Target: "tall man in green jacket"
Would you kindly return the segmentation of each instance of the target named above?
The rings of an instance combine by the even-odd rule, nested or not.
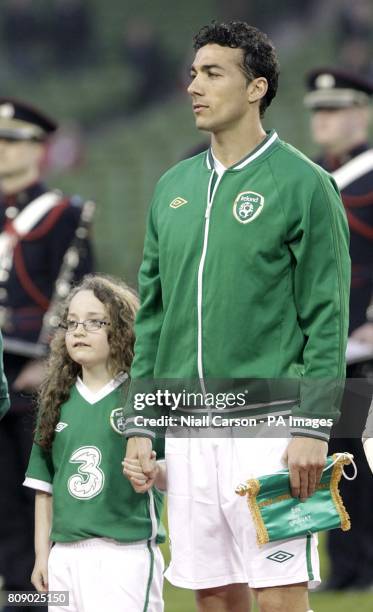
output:
[[[211,149],[172,167],[158,182],[150,210],[140,280],[141,306],[137,321],[135,355],[132,372],[132,401],[127,408],[126,434],[129,438],[127,457],[139,459],[152,484],[151,447],[155,432],[150,418],[160,415],[159,405],[154,407],[154,395],[141,413],[136,390],[144,379],[198,379],[203,393],[218,379],[264,379],[297,381],[297,393],[292,390],[256,403],[248,400],[244,408],[262,419],[269,415],[300,417],[290,439],[240,438],[166,438],[170,532],[173,556],[166,576],[176,586],[195,589],[200,612],[248,612],[247,584],[256,591],[261,612],[280,610],[308,611],[307,585],[319,583],[316,543],[312,537],[299,538],[257,546],[244,500],[233,493],[238,481],[281,469],[281,457],[288,463],[293,495],[305,499],[314,492],[325,463],[330,422],[338,416],[338,385],[325,383],[344,379],[348,318],[349,272],[348,230],[338,191],[330,176],[289,145],[281,141],[275,131],[265,132],[260,119],[276,94],[279,69],[274,47],[265,34],[243,22],[205,26],[195,37],[195,53],[189,88],[197,128],[211,133]],[[239,416],[243,409],[238,401],[224,413]],[[322,427],[312,427],[319,418]]]

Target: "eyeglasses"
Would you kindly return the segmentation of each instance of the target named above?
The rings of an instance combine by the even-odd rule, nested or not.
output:
[[[59,327],[65,329],[67,333],[75,332],[80,324],[81,324],[86,332],[91,332],[100,330],[103,326],[110,326],[110,322],[94,319],[88,319],[83,321],[71,320],[67,320],[66,323],[60,323]]]

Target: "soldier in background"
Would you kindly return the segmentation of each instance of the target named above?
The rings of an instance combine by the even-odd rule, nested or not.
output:
[[[41,182],[40,170],[48,137],[58,129],[55,121],[23,102],[0,98],[0,325],[4,339],[4,365],[10,392],[11,408],[0,424],[0,489],[3,493],[0,508],[0,574],[3,578],[3,590],[31,590],[30,578],[33,565],[33,497],[22,485],[32,442],[34,422],[30,392],[37,388],[43,374],[42,361],[37,357],[43,352],[40,340],[47,341],[51,303],[61,272],[70,283],[92,270],[92,256],[88,239],[83,236],[87,228],[83,227],[84,205],[79,197],[68,197],[57,191],[51,191]],[[63,258],[68,251],[72,256],[70,263]]]
[[[347,533],[336,530],[328,533],[328,548],[330,556],[330,577],[324,588],[332,590],[367,589],[373,585],[373,516],[370,510],[373,506],[373,481],[361,446],[361,436],[366,421],[371,395],[369,390],[368,375],[372,368],[373,352],[372,348],[373,324],[369,317],[373,288],[373,153],[368,142],[371,97],[373,93],[373,84],[360,76],[331,68],[314,69],[307,76],[308,93],[305,97],[305,105],[312,111],[311,120],[312,139],[321,149],[321,157],[316,161],[333,175],[341,192],[348,219],[350,231],[350,252],[352,263],[352,277],[351,281],[349,343],[347,354],[347,388],[344,399],[341,419],[333,432],[335,437],[330,441],[329,452],[348,451],[354,455],[358,470],[356,481],[341,483],[342,495],[351,516],[352,530]],[[355,356],[350,355],[349,347],[354,349]]]

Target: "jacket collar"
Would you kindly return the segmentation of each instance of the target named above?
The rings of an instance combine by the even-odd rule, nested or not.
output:
[[[278,140],[278,136],[276,131],[272,130],[267,133],[266,138],[256,147],[251,151],[241,160],[232,166],[227,169],[230,170],[234,170],[238,171],[244,168],[253,161],[257,159],[266,151]],[[206,164],[208,169],[211,170],[214,168],[214,161],[212,153],[211,146],[206,153]]]

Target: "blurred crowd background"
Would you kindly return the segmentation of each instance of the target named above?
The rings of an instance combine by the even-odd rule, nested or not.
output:
[[[196,132],[188,98],[185,92],[192,52],[192,36],[201,26],[213,19],[243,19],[263,29],[270,35],[278,50],[282,68],[278,99],[265,117],[265,127],[276,127],[280,136],[312,156],[314,152],[309,133],[308,116],[302,105],[304,93],[304,74],[308,69],[321,65],[343,66],[373,77],[372,45],[373,29],[373,8],[371,0],[280,0],[264,0],[250,3],[244,0],[190,0],[186,2],[138,0],[134,3],[115,0],[3,0],[0,16],[0,89],[3,96],[12,96],[29,101],[58,119],[62,126],[49,148],[45,164],[50,183],[69,193],[79,193],[98,202],[94,228],[94,240],[98,269],[125,277],[131,283],[135,283],[141,258],[146,212],[155,182],[164,171],[202,141],[204,136]]]

